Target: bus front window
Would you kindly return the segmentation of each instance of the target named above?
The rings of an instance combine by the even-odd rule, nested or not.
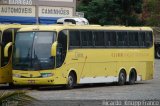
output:
[[[54,32],[21,32],[17,34],[15,42],[13,57],[13,69],[18,70],[42,70],[53,69],[54,67],[54,57],[51,57],[51,46],[55,39],[56,35],[56,33]]]

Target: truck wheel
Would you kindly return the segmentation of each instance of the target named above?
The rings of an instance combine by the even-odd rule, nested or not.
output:
[[[160,48],[158,48],[156,52],[156,56],[159,60],[160,58]]]

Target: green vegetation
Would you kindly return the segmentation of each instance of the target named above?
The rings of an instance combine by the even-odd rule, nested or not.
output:
[[[160,0],[146,0],[146,2],[144,4],[144,9],[143,14],[144,12],[143,16],[144,15],[145,24],[147,25],[154,26],[159,26],[160,28]]]
[[[160,11],[160,5],[159,7],[160,1],[160,0],[80,0],[80,2],[78,6],[77,7],[77,11],[80,11],[85,13],[85,17],[88,19],[91,24],[112,25],[120,25],[133,26],[150,25],[154,26],[158,26],[160,22],[157,18],[158,16],[160,19],[159,15]],[[156,13],[159,12],[158,14]],[[145,15],[148,14],[150,15]]]
[[[20,106],[29,105],[31,102],[36,101],[35,99],[25,94],[27,93],[24,91],[0,91],[0,106]]]

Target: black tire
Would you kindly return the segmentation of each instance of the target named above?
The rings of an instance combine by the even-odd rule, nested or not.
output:
[[[129,77],[129,85],[131,85],[135,84],[136,78],[136,72],[135,71],[131,71]]]
[[[74,74],[72,73],[70,73],[68,77],[68,82],[66,86],[67,89],[73,89],[76,83],[76,78]]]
[[[121,71],[119,74],[118,82],[118,86],[119,84],[120,86],[125,84],[126,82],[126,75],[124,71]]]
[[[36,90],[40,88],[40,86],[32,85],[31,84],[31,89]]]
[[[155,56],[156,54],[156,58],[160,59],[160,48],[157,48],[156,52]]]
[[[9,88],[14,88],[16,86],[12,83],[13,82],[9,83]]]

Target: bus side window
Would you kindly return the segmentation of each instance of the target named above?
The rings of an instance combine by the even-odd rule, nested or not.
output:
[[[106,43],[108,47],[116,47],[117,38],[116,37],[116,32],[106,32],[106,36],[105,34],[106,38]]]
[[[104,31],[94,31],[93,34],[94,34],[94,38],[95,46],[100,47],[104,47],[105,46],[104,35]]]
[[[8,64],[9,60],[11,56],[12,51],[12,47],[9,48],[9,56],[8,57],[4,57],[4,48],[6,44],[13,41],[13,34],[12,36],[13,32],[13,29],[8,29],[4,31],[3,34],[2,38],[2,42],[4,46],[0,47],[2,48],[1,51],[1,65],[2,67]]]
[[[93,36],[92,31],[81,31],[81,43],[82,47],[93,47]]]
[[[111,42],[110,41],[110,33],[109,32],[105,32],[105,46],[108,47],[109,47]]]
[[[138,32],[131,32],[127,33],[129,34],[129,46],[132,47],[138,47],[139,45],[139,43]]]
[[[117,32],[117,46],[121,47],[125,47],[128,46],[128,39],[127,32]]]
[[[117,45],[119,46],[123,46],[124,44],[124,40],[122,32],[117,32]]]
[[[57,52],[59,52],[57,54],[56,61],[57,65],[56,63],[56,68],[60,67],[63,63],[65,59],[67,51],[67,30],[62,30],[64,31],[60,31],[58,37],[58,45],[57,50],[58,48]]]
[[[69,46],[72,47],[80,47],[80,32],[75,30],[70,30],[69,33]]]
[[[152,32],[146,32],[146,45],[145,43],[146,47],[151,47],[153,43],[153,41]]]
[[[139,32],[139,42],[141,47],[145,47],[145,32]]]

